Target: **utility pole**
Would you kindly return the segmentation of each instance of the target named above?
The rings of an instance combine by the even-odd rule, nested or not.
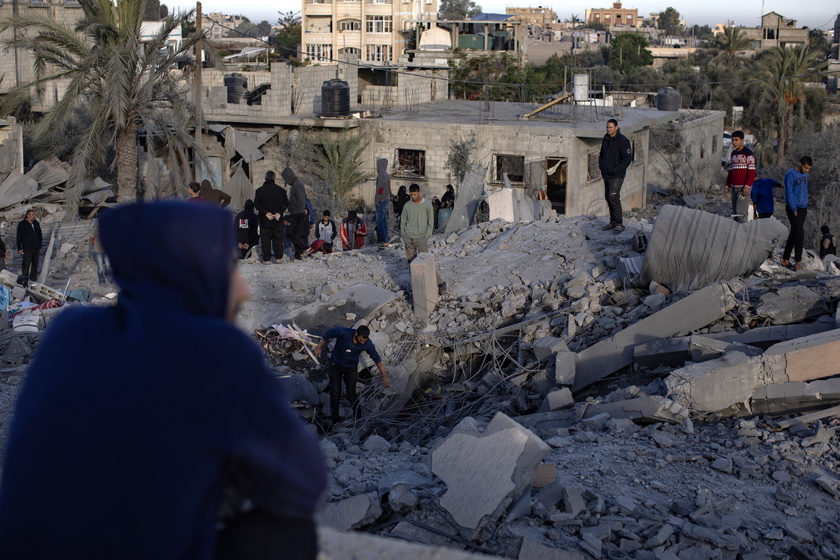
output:
[[[195,118],[194,135],[197,148],[201,146],[202,121],[201,98],[201,76],[203,52],[203,37],[196,42],[195,49],[194,101]],[[200,182],[201,178],[201,162],[198,151],[194,151],[193,164],[194,162],[194,180]],[[201,2],[196,2],[196,33],[202,35],[202,7]]]

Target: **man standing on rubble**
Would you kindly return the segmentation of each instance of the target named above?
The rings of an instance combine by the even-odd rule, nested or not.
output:
[[[252,338],[234,326],[237,309],[250,293],[234,267],[234,238],[229,213],[211,206],[173,202],[157,202],[116,207],[101,219],[102,242],[112,261],[114,277],[122,289],[117,306],[70,308],[52,321],[34,357],[21,390],[8,438],[0,488],[0,548],[5,559],[111,558],[124,560],[171,559],[290,558],[313,560],[318,552],[312,515],[326,485],[325,463],[316,438],[289,406],[288,398]],[[98,341],[96,360],[86,360],[90,339]],[[219,510],[224,502],[233,515],[220,521]]]
[[[390,176],[387,171],[388,161],[386,158],[379,158],[376,163],[377,169],[377,173],[375,187],[375,214],[377,237],[378,245],[383,246],[388,243],[389,239],[388,220],[388,213],[392,195],[390,185]]]
[[[28,209],[25,214],[25,218],[18,223],[17,228],[17,244],[18,254],[23,256],[22,263],[22,275],[33,281],[37,280],[40,252],[42,245],[42,233],[39,222],[35,217],[35,209]]]
[[[434,231],[434,210],[430,202],[421,196],[419,184],[411,184],[409,188],[410,199],[403,207],[401,215],[401,230],[405,247],[406,258],[410,264],[416,257],[418,253],[429,253],[428,242]],[[446,285],[436,270],[438,289],[441,294],[446,291]]]
[[[620,132],[617,119],[608,119],[606,126],[606,133],[602,140],[599,156],[599,168],[605,185],[605,197],[609,211],[610,222],[601,229],[605,231],[612,229],[615,234],[621,233],[624,229],[620,193],[627,170],[632,161],[632,146],[629,140]]]
[[[333,425],[341,421],[339,410],[343,382],[346,388],[346,394],[351,406],[354,418],[358,419],[361,415],[356,388],[359,361],[361,352],[366,352],[376,365],[382,375],[384,387],[390,387],[390,380],[379,355],[373,343],[370,339],[370,329],[363,325],[355,329],[340,327],[335,327],[327,331],[314,350],[314,355],[319,356],[324,346],[331,340],[336,340],[331,356],[332,363],[329,369],[330,409]]]
[[[736,220],[740,223],[748,222],[749,207],[751,198],[751,189],[756,177],[756,162],[754,154],[745,144],[745,136],[743,131],[737,130],[732,133],[732,145],[734,149],[731,153],[729,168],[724,189],[724,194],[730,194],[733,214]]]
[[[275,183],[276,176],[274,171],[266,171],[264,184],[256,190],[254,201],[255,208],[259,214],[260,236],[261,249],[263,254],[263,264],[270,264],[273,252],[274,258],[278,261],[282,260],[284,250],[283,233],[283,214],[289,206],[289,201],[285,189]]]
[[[288,220],[287,237],[294,247],[294,258],[300,260],[304,254],[308,253],[308,221],[306,211],[306,194],[304,185],[290,167],[286,167],[281,174],[289,190]]]

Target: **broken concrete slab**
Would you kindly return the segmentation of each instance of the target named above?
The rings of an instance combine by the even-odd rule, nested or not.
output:
[[[667,389],[667,396],[673,400],[683,403],[695,410],[712,412],[722,410],[736,403],[747,402],[760,385],[788,380],[780,378],[773,381],[761,360],[736,351],[729,353],[718,359],[686,366],[673,371],[664,381]]]
[[[833,330],[776,344],[769,348],[764,354],[766,361],[777,357],[782,358],[784,362],[783,367],[786,378],[779,381],[808,381],[830,377],[840,373],[840,330]]]
[[[472,164],[465,175],[456,197],[452,213],[446,228],[445,233],[450,234],[465,228],[471,224],[476,211],[484,191],[484,178],[486,174],[486,167],[476,164]]]
[[[804,337],[836,329],[834,322],[826,317],[822,317],[812,323],[759,327],[753,328],[741,333],[728,331],[717,333],[709,333],[702,336],[707,338],[729,342],[746,344],[764,349],[768,348],[774,344],[781,342]]]
[[[330,296],[328,302],[315,302],[289,312],[263,324],[262,327],[266,329],[274,325],[283,325],[294,324],[311,334],[322,335],[329,329],[335,326],[351,327],[358,323],[363,322],[375,312],[398,297],[395,293],[366,283],[357,283]],[[348,315],[355,316],[355,320],[347,320]]]
[[[556,353],[555,362],[555,381],[558,386],[567,386],[574,383],[576,374],[576,361],[577,357],[575,352],[565,351],[561,351]]]
[[[568,347],[565,340],[561,338],[548,336],[537,340],[532,345],[532,349],[538,361],[545,362],[554,357],[559,352],[568,352]]]
[[[840,403],[840,379],[826,379],[809,382],[795,382],[779,383],[759,387],[752,396],[745,414],[749,416],[767,414],[799,413],[823,409],[828,406]]]
[[[651,281],[655,281],[675,292],[700,289],[714,282],[751,275],[758,268],[787,235],[787,228],[774,218],[755,220],[742,224],[722,216],[678,206],[666,205],[660,210],[651,233],[640,279],[641,285],[645,286]]]
[[[430,253],[419,253],[410,265],[412,292],[415,316],[420,320],[427,321],[439,302],[435,256]]]
[[[606,413],[611,418],[629,419],[641,423],[667,422],[682,425],[689,413],[689,409],[674,400],[657,395],[651,396],[645,395],[637,398],[607,403],[581,405],[580,418],[589,419]]]
[[[496,556],[472,554],[458,550],[440,547],[435,547],[412,543],[396,538],[384,538],[379,536],[362,533],[348,533],[338,532],[327,527],[318,527],[318,560],[345,560],[353,558],[367,558],[381,560],[403,560],[407,559],[418,560],[502,560]],[[399,524],[404,527],[409,525],[406,521]],[[445,542],[452,542],[445,538]]]
[[[475,436],[472,418],[466,419],[468,425],[450,434],[431,454],[432,472],[446,482],[447,490],[440,498],[440,505],[450,514],[464,536],[471,540],[478,538],[488,526],[500,518],[511,503],[523,493],[533,479],[535,469],[550,449],[540,438],[502,413],[497,413],[482,433]]]
[[[522,543],[517,560],[584,560],[589,556],[579,552],[569,550],[550,547],[542,543],[527,537],[524,537]]]
[[[599,342],[577,354],[576,359],[576,377],[571,391],[575,392],[584,388],[614,372],[631,364],[635,346],[651,341],[698,329],[720,319],[735,306],[735,300],[727,284],[722,283],[703,288],[668,306],[606,339]]]
[[[348,531],[366,526],[376,521],[382,513],[382,510],[377,492],[357,495],[337,502],[328,503],[324,509],[316,515],[316,523],[342,531]]]
[[[572,406],[574,403],[574,399],[570,390],[566,387],[550,391],[546,396],[540,411],[545,412],[560,410]]]
[[[719,358],[728,351],[739,350],[749,355],[761,355],[761,350],[744,344],[728,342],[698,335],[687,337],[678,337],[658,340],[634,347],[634,361],[643,368],[652,369],[659,367],[682,367],[688,361],[697,363]]]
[[[828,313],[827,305],[820,295],[802,285],[784,287],[775,292],[769,292],[761,296],[760,302],[755,308],[756,316],[768,319],[771,323],[776,325],[798,323],[810,318],[819,316]]]

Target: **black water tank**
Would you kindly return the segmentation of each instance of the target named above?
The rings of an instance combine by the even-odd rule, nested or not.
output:
[[[347,82],[336,78],[324,82],[321,89],[322,99],[322,111],[321,116],[330,117],[346,116],[350,114],[350,88]]]
[[[673,88],[667,87],[658,91],[656,98],[655,104],[658,110],[663,111],[679,111],[680,107],[680,100],[681,96],[679,92]]]
[[[243,75],[236,73],[225,75],[224,84],[227,89],[227,102],[236,104],[240,103],[243,95],[247,89],[247,80]]]

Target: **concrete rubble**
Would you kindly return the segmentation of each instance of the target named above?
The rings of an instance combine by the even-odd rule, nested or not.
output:
[[[730,225],[679,210],[630,212],[623,234],[602,231],[604,217],[546,217],[528,222],[511,195],[514,220],[467,225],[482,195],[476,188],[446,232],[430,242],[434,265],[449,288],[434,306],[417,313],[411,272],[400,244],[265,266],[245,260],[239,268],[254,294],[238,321],[250,333],[276,324],[293,325],[317,336],[333,325],[368,325],[393,382],[386,390],[375,367],[364,359],[358,385],[364,417],[327,431],[321,420],[329,417],[326,372],[303,354],[268,356],[302,416],[318,430],[331,475],[325,506],[318,516],[322,558],[436,558],[604,559],[623,558],[644,560],[840,558],[840,444],[837,433],[840,398],[840,331],[836,317],[840,280],[833,264],[809,260],[798,274],[777,266],[780,248],[771,242],[777,226],[753,226],[747,235],[750,269],[731,270],[727,256],[709,270],[662,244],[661,234],[680,235],[680,221],[708,222],[720,240]],[[0,434],[4,438],[16,394],[44,326],[71,304],[34,310],[51,293],[88,289],[88,305],[110,305],[117,287],[99,287],[83,226],[54,226],[62,217],[60,208],[38,202],[45,238],[56,232],[45,282],[20,286],[16,260],[0,278],[11,298],[8,327],[0,332]],[[726,215],[726,203],[694,198],[691,204]],[[21,215],[18,207],[4,216],[10,224]],[[637,232],[646,234],[648,247],[639,246]],[[61,170],[40,169],[51,178]]]

